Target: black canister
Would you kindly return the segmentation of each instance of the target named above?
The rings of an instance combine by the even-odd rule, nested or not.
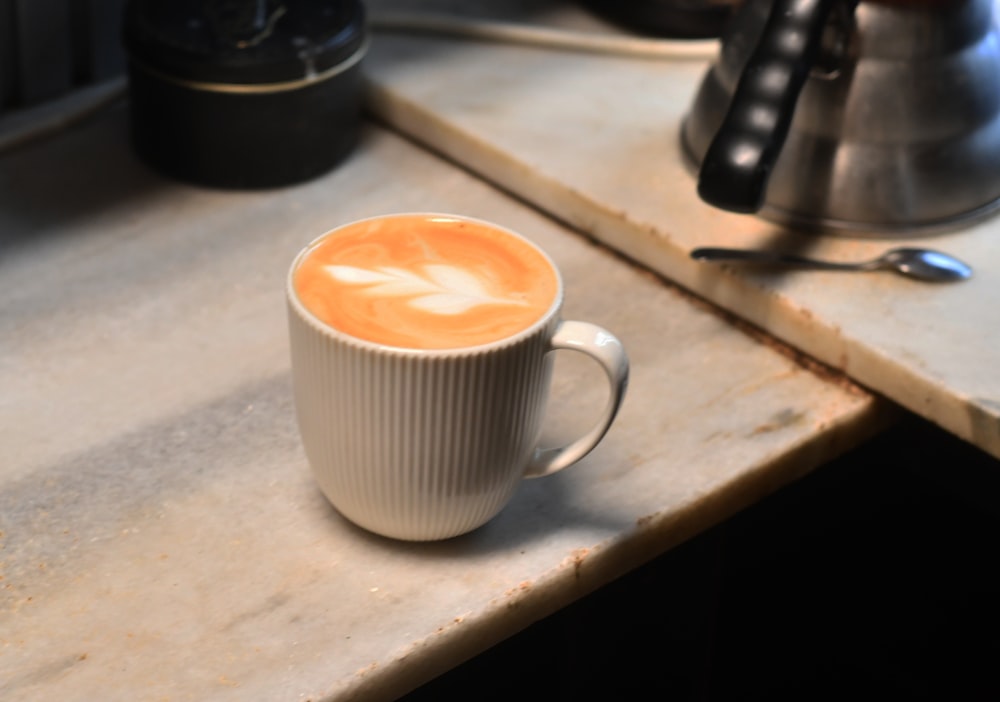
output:
[[[122,36],[129,59],[129,96],[133,145],[140,158],[157,171],[182,180],[210,186],[240,188],[273,187],[304,181],[331,169],[351,151],[357,141],[361,123],[363,83],[360,67],[367,45],[364,6],[357,0],[130,0],[125,11]]]

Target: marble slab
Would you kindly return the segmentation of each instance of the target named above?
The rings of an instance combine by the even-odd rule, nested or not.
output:
[[[781,229],[758,218],[715,210],[697,199],[694,177],[681,161],[679,126],[716,49],[706,57],[640,58],[488,40],[477,37],[398,29],[377,29],[367,69],[371,85],[370,109],[382,120],[563,221],[861,383],[1000,458],[1000,304],[1000,216],[946,235],[887,241],[811,236]],[[688,252],[699,246],[775,247],[843,261],[871,259],[890,245],[926,245],[949,252],[974,265],[974,279],[955,285],[930,285],[891,274],[765,273],[692,261]],[[446,0],[412,3],[374,0],[374,17],[404,9],[548,28],[593,31],[602,36],[619,32],[595,21],[575,3],[547,0],[477,3],[477,10]]]
[[[4,154],[0,161],[0,665],[0,700],[391,700],[717,522],[882,429],[893,408],[837,375],[816,372],[764,338],[740,329],[710,307],[455,167],[372,125],[355,154],[335,172],[299,187],[250,192],[199,189],[161,179],[137,163],[128,146],[126,113],[120,107],[62,134]],[[601,445],[581,463],[553,477],[524,482],[510,506],[490,524],[464,537],[429,545],[392,542],[355,529],[329,507],[313,482],[298,439],[291,398],[283,283],[289,261],[306,242],[335,224],[376,213],[416,210],[450,211],[491,219],[523,232],[550,252],[567,279],[566,316],[600,323],[620,335],[632,358],[632,384],[619,419]],[[548,441],[555,441],[590,421],[603,404],[598,370],[571,355],[557,359]]]

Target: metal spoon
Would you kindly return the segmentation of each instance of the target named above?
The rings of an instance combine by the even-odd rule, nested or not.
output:
[[[948,282],[968,279],[972,274],[971,267],[950,255],[934,250],[919,248],[892,248],[873,260],[852,263],[815,260],[792,254],[762,250],[750,250],[710,247],[694,249],[690,255],[696,260],[784,266],[803,269],[842,271],[866,271],[891,270],[906,276],[925,281],[938,282]]]

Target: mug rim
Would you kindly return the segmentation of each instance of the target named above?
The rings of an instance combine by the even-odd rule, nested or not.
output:
[[[286,276],[286,296],[289,303],[299,317],[322,334],[355,347],[384,353],[443,358],[492,351],[515,345],[525,339],[534,335],[557,315],[562,306],[564,297],[564,284],[560,270],[548,253],[537,244],[518,232],[497,223],[477,217],[437,211],[402,211],[369,216],[345,222],[315,237],[300,250],[293,259]],[[442,218],[470,223],[503,232],[520,240],[541,255],[550,267],[556,282],[556,291],[550,306],[535,322],[513,334],[502,338],[480,344],[442,348],[416,348],[382,343],[358,337],[343,331],[323,321],[310,311],[299,298],[294,285],[294,275],[304,259],[319,243],[340,230],[370,221],[402,218],[405,217],[418,217],[423,219]]]

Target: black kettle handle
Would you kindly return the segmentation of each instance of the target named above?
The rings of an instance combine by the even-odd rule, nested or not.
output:
[[[731,100],[727,113],[702,162],[699,173],[698,194],[706,202],[722,209],[746,213],[757,212],[762,206],[770,173],[787,136],[797,100],[819,52],[824,28],[834,6],[843,0],[775,0],[759,41],[744,69]]]

